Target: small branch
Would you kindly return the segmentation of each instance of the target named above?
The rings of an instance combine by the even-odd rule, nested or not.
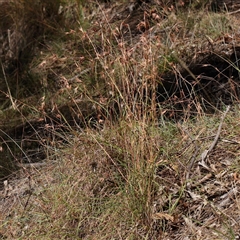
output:
[[[69,79],[68,80],[69,83],[73,82],[79,77],[82,75],[91,71],[91,68],[88,68],[84,70],[80,72],[80,73],[73,77]]]
[[[224,121],[226,116],[230,109],[230,106],[228,106],[226,110],[222,116],[221,121],[219,125],[217,133],[211,145],[208,150],[204,150],[202,154],[201,153],[201,158],[199,161],[199,165],[200,165],[209,170],[211,170],[210,169],[205,162],[206,159],[210,152],[213,150],[217,143],[219,139],[222,127]],[[190,186],[188,182],[190,174],[191,171],[196,159],[196,155],[197,155],[199,149],[195,145],[195,151],[191,159],[191,161],[187,170],[186,177],[186,181],[188,189],[189,187]]]
[[[186,179],[187,186],[188,186],[188,182],[191,170],[193,166],[196,159],[196,157],[199,151],[199,149],[196,145],[195,143],[195,150],[193,156],[192,155],[191,160],[187,170],[185,179]]]
[[[21,168],[27,168],[25,169],[30,168],[40,168],[48,165],[47,164],[46,162],[37,162],[35,163],[16,163],[17,166]]]
[[[217,143],[219,139],[223,123],[225,119],[226,115],[229,111],[230,110],[230,106],[228,106],[222,117],[221,121],[219,125],[217,133],[211,145],[208,150],[205,150],[201,155],[201,162],[204,162],[211,151],[213,150]]]
[[[229,15],[235,14],[240,12],[240,9],[230,12],[226,13]]]

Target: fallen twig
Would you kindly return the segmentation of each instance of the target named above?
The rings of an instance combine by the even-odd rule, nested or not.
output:
[[[201,159],[199,161],[201,160],[200,165],[204,164],[206,163],[204,163],[207,157],[212,150],[213,150],[217,143],[219,139],[223,123],[226,116],[226,115],[230,109],[230,106],[228,106],[222,117],[221,121],[219,125],[217,133],[211,145],[208,150],[205,150],[201,155]]]
[[[70,83],[74,82],[77,78],[84,74],[89,72],[90,70],[91,72],[91,68],[88,68],[84,70],[80,72],[80,73],[73,77],[69,79],[68,80],[69,84]]]
[[[201,157],[198,162],[199,162],[198,164],[202,166],[208,170],[210,170],[210,169],[205,162],[206,159],[210,152],[213,150],[217,143],[219,139],[223,123],[226,116],[226,115],[230,109],[230,106],[228,106],[221,119],[221,121],[219,125],[217,133],[211,145],[208,150],[204,150],[204,151],[201,155]],[[196,156],[198,152],[198,149],[195,145],[195,151],[191,159],[188,169],[187,168],[186,179],[187,187],[191,186],[190,185],[190,183],[188,182],[191,170],[196,160]]]

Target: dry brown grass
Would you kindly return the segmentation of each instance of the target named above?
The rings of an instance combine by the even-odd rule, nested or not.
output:
[[[100,132],[89,130],[83,134],[76,133],[74,138],[69,139],[69,143],[56,157],[55,164],[37,171],[33,169],[25,171],[23,179],[9,181],[5,188],[5,195],[2,204],[2,212],[1,235],[10,238],[34,239],[37,235],[38,238],[61,239],[113,239],[183,239],[187,237],[194,239],[235,239],[239,233],[238,220],[239,212],[238,193],[239,183],[238,134],[239,128],[236,113],[230,112],[227,116],[221,132],[221,139],[214,151],[209,154],[205,167],[200,164],[200,155],[210,146],[216,133],[219,122],[216,116],[198,118],[198,123],[190,122],[177,126],[173,124],[166,123],[165,127],[147,126],[141,122],[122,122],[118,128],[114,127]],[[186,175],[192,158],[196,158],[187,181],[192,184],[187,188],[186,181]],[[29,177],[25,177],[27,172]]]

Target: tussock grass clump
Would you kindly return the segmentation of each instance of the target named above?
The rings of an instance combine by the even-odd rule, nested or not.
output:
[[[239,125],[234,112],[230,112],[226,117],[221,130],[221,139],[217,146],[209,155],[205,165],[201,165],[201,155],[209,146],[217,131],[219,120],[218,115],[212,117],[202,116],[198,120],[177,125],[168,123],[159,127],[142,121],[120,122],[118,127],[114,126],[101,131],[89,129],[85,132],[80,134],[76,132],[71,138],[65,139],[68,144],[55,156],[58,160],[54,165],[38,170],[28,170],[34,177],[25,180],[26,184],[18,189],[18,195],[25,194],[7,208],[8,213],[16,217],[2,220],[2,227],[1,234],[12,237],[31,238],[39,237],[55,239],[64,238],[87,239],[110,239],[114,238],[125,239],[129,238],[138,239],[159,239],[159,237],[173,239],[178,236],[201,237],[208,239],[234,239],[238,231],[238,226],[234,223],[240,212],[234,207],[238,202],[237,194],[238,184],[238,149],[236,145]],[[7,191],[8,197],[13,200],[14,196],[13,191]],[[9,188],[19,183],[9,181]],[[223,151],[227,144],[229,151]],[[225,195],[226,192],[233,195]]]
[[[70,144],[61,155],[62,161],[57,164],[54,169],[51,167],[53,175],[51,177],[47,172],[43,172],[38,176],[36,181],[44,181],[46,186],[36,194],[29,196],[30,199],[25,207],[24,214],[28,215],[22,223],[21,217],[11,221],[11,225],[19,224],[19,228],[16,229],[14,236],[23,236],[20,229],[26,227],[31,230],[31,235],[39,234],[46,237],[53,238],[61,238],[64,236],[68,238],[91,239],[101,235],[104,240],[110,237],[139,237],[143,234],[148,234],[154,236],[155,232],[151,228],[154,223],[153,218],[153,202],[156,201],[160,184],[156,178],[156,167],[164,164],[160,157],[164,155],[168,157],[165,153],[160,150],[164,140],[160,136],[159,132],[155,132],[156,128],[145,125],[137,122],[133,125],[123,122],[118,128],[108,129],[104,133],[100,133],[90,130],[86,134],[80,135],[76,134],[74,139],[69,140]],[[166,132],[166,137],[164,141],[167,141],[167,135],[170,139],[171,134]],[[37,182],[32,181],[31,186],[36,186]],[[32,224],[35,222],[45,222],[45,224]],[[12,211],[17,212],[17,208],[13,206]],[[52,230],[44,231],[51,226]],[[41,180],[42,174],[46,176]],[[36,198],[39,204],[35,204]],[[28,232],[23,230],[24,234]]]

